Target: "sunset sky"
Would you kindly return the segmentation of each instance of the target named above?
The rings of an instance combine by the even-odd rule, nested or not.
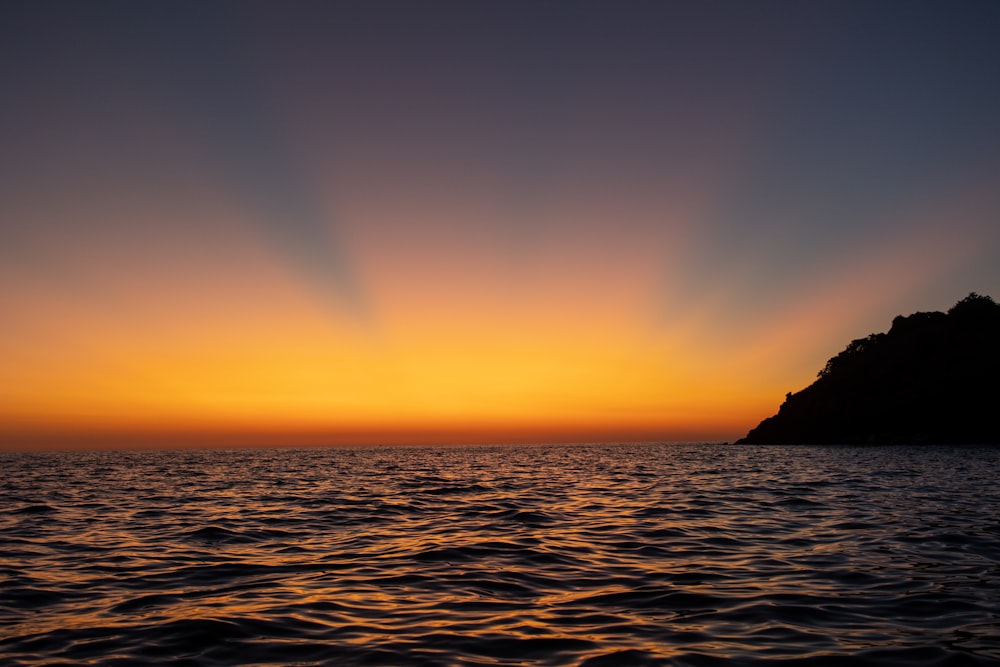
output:
[[[73,2],[28,1],[0,3],[0,447],[10,449],[88,446],[734,439],[777,409],[787,391],[799,391],[851,339],[887,329],[895,314],[945,309],[972,291],[1000,297],[1000,2],[615,1]]]

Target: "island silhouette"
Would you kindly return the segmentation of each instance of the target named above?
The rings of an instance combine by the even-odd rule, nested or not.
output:
[[[1000,306],[990,297],[972,293],[945,312],[920,312],[895,318],[888,333],[877,333],[852,341],[844,350],[828,361],[813,384],[796,393],[788,393],[777,414],[765,419],[736,444],[921,444],[1000,443]]]

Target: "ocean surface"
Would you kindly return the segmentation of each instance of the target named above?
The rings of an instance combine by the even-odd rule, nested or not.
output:
[[[645,444],[621,445],[271,449],[0,454],[0,665],[572,665],[599,666],[771,664],[1000,665],[1000,447],[792,447]]]

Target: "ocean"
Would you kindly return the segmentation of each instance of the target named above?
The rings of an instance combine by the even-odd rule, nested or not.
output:
[[[190,450],[0,454],[0,662],[4,665],[623,665],[1000,665],[1000,447],[950,446],[728,446],[705,444],[597,445]]]

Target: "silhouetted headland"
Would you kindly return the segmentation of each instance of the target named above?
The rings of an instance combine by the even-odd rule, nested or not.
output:
[[[946,312],[921,312],[894,318],[891,330],[852,341],[846,349],[828,361],[813,384],[797,393],[789,393],[777,414],[764,420],[736,444],[791,444],[1000,443],[1000,306],[989,297],[972,293]]]

